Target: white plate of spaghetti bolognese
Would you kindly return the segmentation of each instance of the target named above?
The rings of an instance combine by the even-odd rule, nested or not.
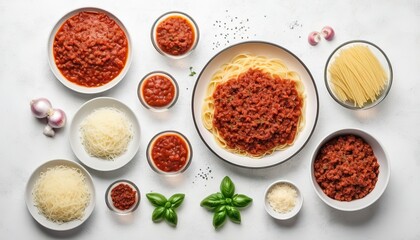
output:
[[[194,87],[192,102],[192,112],[195,126],[201,138],[210,150],[220,158],[234,165],[250,168],[261,168],[273,166],[289,160],[303,148],[313,133],[318,117],[319,105],[317,89],[311,73],[301,60],[290,51],[280,46],[267,42],[253,41],[236,44],[223,50],[214,56],[205,66],[201,72]]]

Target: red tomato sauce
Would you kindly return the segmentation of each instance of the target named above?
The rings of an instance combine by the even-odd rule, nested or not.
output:
[[[268,152],[281,145],[287,145],[293,143],[298,130],[298,125],[303,105],[303,101],[298,92],[294,81],[277,77],[273,77],[259,69],[249,69],[248,71],[239,75],[238,78],[230,80],[217,86],[213,94],[214,102],[214,112],[213,125],[218,131],[220,135],[226,142],[228,148],[244,151],[253,156],[260,156]]]
[[[163,107],[169,105],[174,100],[175,96],[175,88],[174,84],[170,79],[165,76],[161,75],[155,75],[148,77],[142,85],[141,93],[145,102],[149,105],[153,107]]]
[[[153,144],[151,152],[151,157],[156,167],[162,171],[167,172],[176,172],[182,169],[187,163],[189,155],[189,149],[185,140],[179,136],[175,134],[169,134],[167,135],[163,135],[158,137]]]
[[[64,77],[68,80],[79,85],[87,87],[99,87],[111,81],[120,74],[126,63],[128,55],[128,41],[124,32],[116,22],[104,13],[98,12],[80,12],[65,21],[56,34],[54,39],[53,48],[55,63],[58,68]]]
[[[121,210],[126,210],[131,208],[136,202],[136,191],[131,187],[127,184],[125,184],[121,183],[112,189],[111,193],[111,197],[113,202],[114,207]]]
[[[159,48],[164,52],[170,55],[179,56],[177,55],[182,55],[189,51],[193,46],[195,39],[195,33],[194,28],[190,20],[180,16],[171,16],[160,22],[156,29],[156,41]]]
[[[314,162],[314,174],[317,182],[325,194],[334,199],[341,201],[350,201],[363,198],[373,190],[378,179],[379,171],[379,164],[370,145],[361,138],[353,135],[344,135],[331,140],[321,147]]]

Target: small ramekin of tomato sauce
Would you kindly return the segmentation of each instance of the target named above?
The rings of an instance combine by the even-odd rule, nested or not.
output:
[[[188,56],[197,45],[199,38],[199,30],[195,21],[187,14],[180,12],[173,11],[164,14],[157,19],[153,25],[151,32],[151,37],[153,45],[158,52],[163,55],[171,58],[178,59]]]
[[[114,182],[107,188],[105,196],[105,201],[109,209],[114,212],[122,215],[129,214],[135,211],[139,205],[140,199],[140,192],[137,186],[132,182],[128,180],[118,180]]]
[[[179,88],[177,83],[175,79],[169,74],[165,72],[161,71],[157,71],[147,74],[140,82],[137,91],[138,97],[142,105],[148,109],[159,112],[167,110],[175,105],[178,98]]]
[[[175,175],[183,172],[187,169],[191,162],[192,158],[192,148],[190,143],[186,137],[182,134],[176,131],[165,131],[155,135],[149,143],[146,153],[149,164],[154,171],[161,174],[168,175]]]

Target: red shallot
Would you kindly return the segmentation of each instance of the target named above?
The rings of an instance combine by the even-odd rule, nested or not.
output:
[[[52,106],[49,100],[45,98],[37,98],[39,99],[35,99],[30,102],[31,110],[33,114],[36,118],[47,118],[48,122],[48,123],[44,129],[43,134],[49,137],[53,137],[55,135],[54,128],[60,128],[64,126],[66,122],[66,115],[63,110],[59,109],[52,108]]]
[[[335,33],[332,27],[328,26],[326,26],[321,30],[321,34],[327,41],[331,41],[333,38],[335,34]]]
[[[319,32],[313,31],[315,32],[311,32],[308,37],[308,41],[310,45],[314,46],[318,44],[321,39],[320,34]]]
[[[35,99],[30,102],[31,110],[33,114],[36,118],[44,118],[48,116],[48,112],[52,107],[52,106],[49,100],[45,98],[38,98],[40,99]]]
[[[59,109],[52,109],[49,111],[48,118],[48,125],[52,127],[53,128],[60,128],[64,126],[66,122],[66,116],[63,110]]]

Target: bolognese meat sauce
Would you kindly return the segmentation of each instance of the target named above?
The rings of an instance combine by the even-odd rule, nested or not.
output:
[[[293,143],[297,133],[303,105],[303,100],[298,92],[294,81],[273,76],[259,69],[252,69],[252,68],[237,77],[218,85],[213,93],[214,103],[214,112],[213,125],[225,141],[229,148],[244,151],[249,154],[255,156],[261,156],[279,146],[285,146]]]
[[[56,65],[65,78],[70,81],[79,85],[87,87],[96,87],[101,86],[113,80],[122,70],[126,64],[128,53],[128,41],[124,32],[116,22],[106,14],[101,12],[91,12],[83,11],[73,16],[66,20],[55,35],[53,46],[53,52]]]
[[[143,84],[141,91],[143,97],[145,102],[149,105],[153,107],[163,107],[168,105],[172,103],[175,97],[176,92],[176,88],[173,82],[167,77],[163,75],[154,75],[147,78]]]
[[[317,182],[325,194],[334,199],[341,201],[350,201],[363,198],[373,190],[378,179],[379,171],[379,165],[373,151],[372,147],[361,138],[353,135],[344,135],[335,138],[327,142],[319,151],[314,163],[314,175]]]
[[[158,137],[152,146],[151,157],[156,167],[160,170],[166,172],[176,172],[181,170],[188,162],[188,158],[190,154],[188,145],[184,139],[179,136],[175,134],[166,134]]]
[[[196,38],[194,28],[191,22],[185,18],[180,16],[170,16],[160,23],[159,24],[156,29],[156,39],[158,47],[164,52],[170,55],[178,56],[186,53],[193,47],[195,39]]]

